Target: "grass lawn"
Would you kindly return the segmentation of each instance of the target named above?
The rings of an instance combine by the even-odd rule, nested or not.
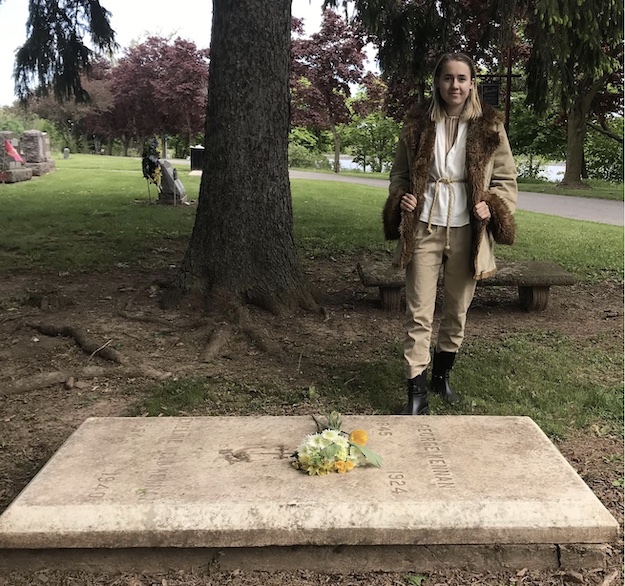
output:
[[[545,180],[529,179],[519,179],[519,190],[528,192],[553,194],[558,195],[567,195],[581,197],[612,200],[623,201],[625,192],[623,184],[613,184],[598,180],[591,180],[587,181],[589,189],[577,189],[563,188],[559,187],[557,183]],[[349,171],[341,171],[340,175],[344,176],[361,177],[372,179],[389,180],[389,173],[373,173],[369,172],[365,173],[357,170],[351,170]],[[300,171],[304,171],[332,175],[333,171],[326,169],[319,169],[301,168]]]
[[[0,272],[45,269],[74,272],[83,270],[100,271],[117,266],[153,268],[177,262],[191,232],[195,215],[195,206],[149,206],[147,185],[142,175],[139,159],[85,155],[72,155],[69,159],[57,161],[57,172],[19,184],[0,185],[3,209],[0,225]],[[381,229],[380,213],[386,196],[386,189],[353,184],[306,180],[292,180],[295,236],[302,258],[352,255],[361,253],[384,254],[393,250],[395,244],[384,241]],[[520,211],[516,215],[519,237],[514,247],[500,247],[498,254],[503,258],[555,260],[583,280],[595,282],[603,278],[618,279],[623,278],[623,228],[560,218]],[[201,177],[188,175],[186,169],[178,169],[190,200],[196,200]],[[156,192],[152,186],[152,200]]]
[[[295,238],[305,275],[324,294],[325,316],[303,311],[275,315],[250,306],[243,311],[202,311],[185,303],[175,311],[163,310],[157,305],[158,283],[179,266],[194,223],[196,205],[161,206],[150,203],[139,159],[72,154],[68,160],[58,159],[55,173],[20,184],[0,186],[0,323],[2,378],[0,429],[0,512],[13,500],[86,417],[324,415],[335,409],[345,414],[393,415],[405,400],[402,348],[404,315],[380,310],[376,292],[362,288],[355,271],[355,260],[362,254],[388,259],[395,245],[382,240],[381,213],[386,189],[328,181],[292,180]],[[516,288],[480,288],[470,315],[466,338],[450,380],[466,400],[453,408],[432,395],[430,404],[433,415],[497,415],[530,416],[554,441],[558,449],[619,521],[622,536],[623,441],[623,228],[518,211],[518,241],[513,247],[499,247],[500,258],[555,260],[577,275],[579,283],[571,287],[555,287],[546,312],[525,313],[518,308]],[[174,570],[156,575],[91,574],[86,571],[47,570],[0,577],[0,584],[96,585],[133,584],[285,586],[335,583],[368,586],[410,584],[463,586],[478,583],[486,586],[563,584],[572,571],[509,568],[493,574],[459,569],[422,574],[363,572],[334,578],[311,572],[227,572],[212,564],[186,572]],[[115,365],[84,351],[70,337],[45,335],[36,327],[40,323],[79,327],[102,348],[110,345],[125,359],[122,365]],[[583,575],[585,585],[606,586],[623,574],[622,541],[605,548],[605,565]],[[177,168],[190,200],[196,200],[201,178],[188,176],[188,164]],[[14,385],[61,372],[66,381],[42,387],[39,382],[11,395]],[[208,363],[200,355],[217,332],[228,340]],[[303,490],[315,479],[301,478]]]
[[[519,179],[519,190],[534,193],[542,193],[600,199],[604,199],[620,201],[624,201],[624,188],[623,184],[613,184],[598,180],[588,180],[589,189],[572,189],[559,187],[558,184],[544,180]]]
[[[150,206],[139,159],[76,155],[57,161],[57,172],[15,185],[0,185],[2,208],[0,219],[0,274],[57,272],[70,278],[80,273],[104,272],[117,268],[130,271],[158,269],[179,264],[194,222],[195,206]],[[474,398],[469,411],[476,414],[529,414],[553,436],[564,435],[570,427],[586,428],[599,422],[617,430],[622,427],[623,405],[622,383],[623,365],[622,345],[611,338],[597,347],[597,338],[574,338],[555,329],[533,328],[495,337],[484,336],[467,343],[465,353],[456,370],[461,380],[466,377],[469,394]],[[386,189],[326,181],[292,180],[295,239],[304,265],[321,258],[349,264],[361,253],[388,257],[394,246],[383,240],[380,214],[386,195]],[[511,259],[552,259],[574,273],[587,287],[623,280],[623,228],[523,212],[517,212],[518,240],[514,247],[500,247],[497,255]],[[392,401],[399,397],[396,381],[402,379],[400,353],[396,345],[379,348],[380,358],[336,367],[310,394],[323,397],[326,405],[353,411],[393,412]],[[158,384],[137,412],[177,414],[220,394],[226,412],[241,413],[241,391],[236,385],[225,388],[219,378],[197,380],[184,376],[179,383]],[[280,383],[258,392],[260,412],[274,401],[280,406],[296,400],[301,393]],[[185,168],[178,171],[190,199],[197,200],[200,178],[188,176]],[[474,359],[485,366],[477,374],[471,371]],[[438,413],[455,412],[441,405]]]

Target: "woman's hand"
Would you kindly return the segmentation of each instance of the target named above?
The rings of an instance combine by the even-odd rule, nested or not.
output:
[[[400,209],[405,212],[409,212],[409,213],[413,212],[416,207],[417,203],[416,197],[413,194],[407,193],[402,196],[400,204]]]
[[[484,201],[480,201],[475,205],[474,209],[474,213],[477,218],[483,221],[488,222],[491,218],[491,214],[489,206]]]

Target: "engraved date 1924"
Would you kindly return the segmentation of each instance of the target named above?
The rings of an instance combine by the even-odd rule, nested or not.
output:
[[[392,493],[397,494],[408,493],[406,486],[405,476],[403,472],[389,472],[387,475]]]

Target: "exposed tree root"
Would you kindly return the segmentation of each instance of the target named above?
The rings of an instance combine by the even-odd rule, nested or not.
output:
[[[82,350],[86,353],[92,356],[96,354],[103,359],[119,364],[124,362],[121,354],[106,344],[101,344],[88,337],[85,331],[81,329],[68,326],[63,326],[59,327],[49,324],[28,324],[32,327],[44,335],[53,336],[61,336],[73,338]]]
[[[9,385],[0,385],[0,394],[5,396],[24,393],[45,388],[59,384],[64,383],[68,377],[66,373],[58,371],[53,372],[43,373],[24,378]]]
[[[76,384],[72,381],[107,376],[112,374],[130,378],[147,378],[157,380],[164,380],[170,377],[171,373],[163,372],[146,365],[139,365],[130,367],[111,367],[89,366],[79,370],[76,374],[69,374],[65,372],[56,371],[34,375],[6,384],[0,384],[0,396],[6,396],[25,393],[38,390],[65,383],[71,380],[70,388]]]
[[[140,315],[132,314],[125,310],[118,311],[119,316],[130,321],[135,321],[145,323],[150,323],[162,326],[161,331],[173,331],[177,328],[169,321],[163,318],[155,316],[144,316]]]
[[[257,348],[273,356],[280,358],[284,358],[284,352],[280,345],[271,339],[262,328],[253,324],[246,306],[238,304],[233,306],[235,312],[237,325],[240,329]]]
[[[232,328],[227,325],[218,327],[213,330],[210,335],[207,343],[200,355],[200,361],[208,363],[213,361],[227,344],[232,335]]]
[[[10,315],[7,317],[3,318],[0,322],[1,324],[8,323],[13,321],[24,320],[33,317],[34,317],[39,314],[34,313],[30,314],[26,314],[26,315],[18,313],[18,314],[14,315]]]
[[[225,289],[214,288],[207,292],[199,281],[194,280],[196,286],[186,290],[182,285],[170,283],[161,293],[159,304],[162,309],[178,308],[184,300],[184,306],[212,314],[229,325],[214,328],[205,346],[200,353],[199,359],[203,362],[213,362],[233,335],[239,332],[245,335],[254,346],[266,353],[281,359],[286,355],[283,349],[264,329],[253,323],[248,310],[248,306],[254,306],[278,316],[285,310],[302,309],[320,314],[325,320],[329,319],[327,312],[318,302],[318,291],[309,286],[294,287],[292,291],[282,294],[268,292],[261,288],[249,289],[243,292],[238,292]]]
[[[128,299],[125,305],[124,310],[128,311],[133,307],[135,303],[138,298],[152,287],[158,284],[153,282],[145,285],[134,292]]]
[[[249,326],[243,329],[243,331],[254,344],[256,346],[263,351],[273,356],[280,358],[284,358],[284,352],[280,345],[272,340],[263,329],[257,326]]]
[[[147,378],[157,380],[164,380],[172,376],[171,373],[160,371],[148,365],[137,365],[135,366],[129,366],[118,368],[113,368],[97,366],[89,366],[81,369],[79,377],[84,378],[89,378],[107,376],[112,374],[119,375],[130,378]]]

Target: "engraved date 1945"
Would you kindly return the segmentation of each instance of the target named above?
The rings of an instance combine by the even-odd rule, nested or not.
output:
[[[88,495],[91,498],[103,498],[106,494],[110,487],[110,485],[115,479],[114,475],[107,474],[103,474],[97,478],[97,484]]]

